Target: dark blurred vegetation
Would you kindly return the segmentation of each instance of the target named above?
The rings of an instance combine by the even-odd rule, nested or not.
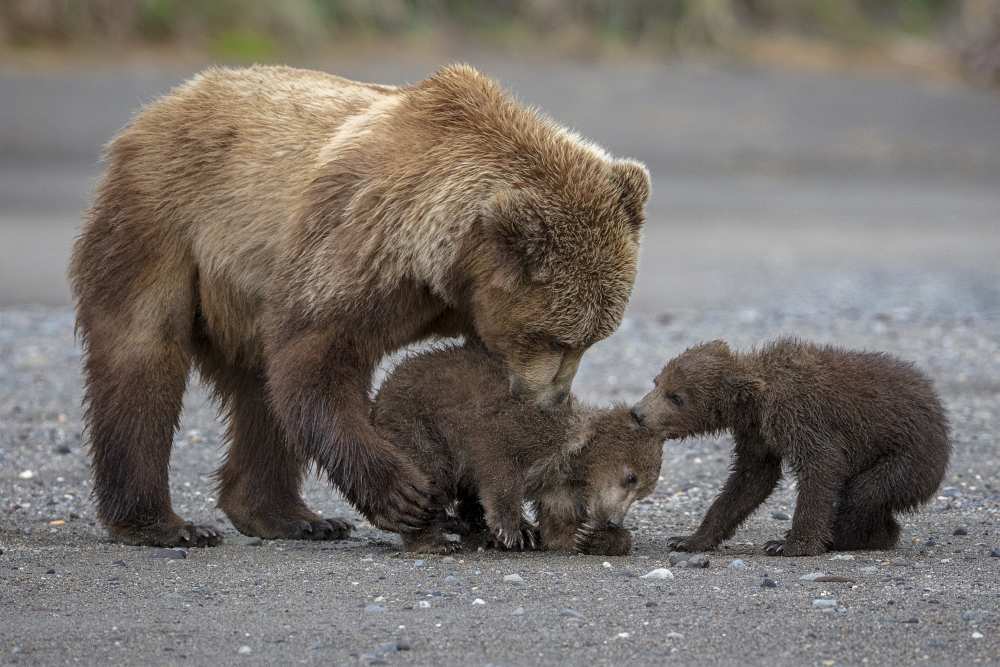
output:
[[[383,39],[434,40],[446,36],[502,47],[542,44],[548,50],[599,55],[610,50],[678,54],[692,51],[738,55],[754,42],[783,36],[844,50],[874,49],[896,40],[938,45],[979,77],[1000,81],[1000,0],[388,0],[3,0],[0,4],[0,40],[10,48],[126,45],[194,49],[217,57],[238,60],[264,60],[289,57],[346,42]]]

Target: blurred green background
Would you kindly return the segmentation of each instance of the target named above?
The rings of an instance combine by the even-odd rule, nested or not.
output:
[[[313,58],[319,52],[367,43],[405,42],[433,46],[445,41],[472,41],[483,47],[591,58],[641,55],[656,57],[690,55],[759,60],[804,66],[895,65],[937,74],[955,74],[994,84],[1000,81],[1000,2],[993,0],[498,0],[287,0],[283,2],[256,0],[8,0],[0,4],[0,40],[7,55],[27,55],[48,49],[112,52],[119,47],[180,52],[233,61],[290,61]]]

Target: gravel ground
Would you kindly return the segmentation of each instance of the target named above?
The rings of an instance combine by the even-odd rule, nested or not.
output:
[[[214,505],[211,471],[219,464],[221,427],[202,388],[191,391],[171,462],[175,506],[184,516],[226,527],[225,545],[181,554],[109,543],[95,521],[81,436],[79,362],[69,310],[0,310],[0,598],[0,662],[57,663],[308,662],[386,664],[660,664],[999,664],[1000,656],[1000,455],[995,438],[1000,417],[1000,344],[996,288],[986,281],[962,294],[932,289],[913,275],[911,307],[901,308],[891,290],[872,290],[864,308],[828,302],[824,309],[780,302],[768,310],[737,307],[630,316],[615,336],[589,352],[576,385],[579,394],[596,402],[639,397],[664,360],[694,341],[726,334],[733,344],[746,345],[782,333],[895,352],[920,363],[936,380],[953,420],[954,459],[941,494],[921,512],[906,518],[898,550],[779,560],[762,555],[761,544],[788,529],[795,487],[787,481],[723,550],[708,554],[707,568],[686,567],[664,548],[667,536],[692,530],[724,478],[731,442],[727,437],[666,444],[661,480],[655,494],[634,508],[626,524],[636,533],[633,555],[623,558],[538,554],[461,553],[454,558],[403,556],[396,536],[375,530],[318,480],[310,482],[306,496],[316,509],[359,521],[353,537],[336,543],[264,542],[239,536]],[[802,577],[816,572],[844,577],[847,581],[809,581]],[[669,568],[672,579],[642,578],[657,568]],[[508,574],[519,574],[523,583],[504,581]]]

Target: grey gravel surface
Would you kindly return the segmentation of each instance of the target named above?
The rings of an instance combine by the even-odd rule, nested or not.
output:
[[[182,515],[226,527],[226,544],[215,549],[170,551],[111,544],[95,522],[80,425],[78,354],[73,342],[71,313],[65,310],[0,310],[0,578],[0,661],[30,664],[93,663],[323,662],[337,664],[623,664],[993,664],[1000,660],[1000,560],[989,553],[1000,545],[1000,452],[995,437],[1000,417],[1000,329],[997,318],[952,311],[953,299],[934,300],[915,309],[882,310],[873,289],[871,309],[690,311],[627,318],[618,334],[589,352],[576,385],[581,396],[598,402],[639,397],[662,362],[693,341],[723,334],[740,346],[786,332],[841,344],[890,350],[920,363],[937,381],[954,423],[955,457],[942,492],[925,510],[907,518],[898,550],[787,559],[764,557],[760,545],[786,530],[789,522],[772,514],[794,510],[794,487],[788,482],[704,568],[670,562],[666,538],[693,529],[725,475],[731,441],[725,437],[666,444],[661,481],[654,495],[636,506],[626,524],[635,532],[635,551],[625,559],[547,554],[462,553],[452,558],[409,558],[399,552],[399,540],[362,522],[336,494],[316,480],[308,484],[307,499],[326,514],[353,517],[359,529],[346,541],[327,543],[263,541],[241,537],[215,508],[211,472],[219,463],[221,428],[203,390],[191,391],[175,445],[172,473],[175,506]],[[838,575],[850,581],[810,581],[804,574]],[[656,568],[669,568],[673,578],[642,578]]]

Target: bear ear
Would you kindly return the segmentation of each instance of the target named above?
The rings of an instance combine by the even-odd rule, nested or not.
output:
[[[508,190],[500,190],[490,198],[484,213],[484,220],[501,256],[513,274],[532,282],[543,282],[549,277],[548,262],[551,255],[551,243],[543,218],[531,194],[523,190]]]
[[[721,339],[715,339],[704,344],[703,346],[705,350],[715,353],[728,355],[732,352],[726,341]]]
[[[650,194],[650,177],[647,168],[640,162],[629,159],[621,159],[615,161],[612,166],[612,178],[621,198],[621,203],[626,212],[635,231],[638,232],[644,222],[644,208]]]

